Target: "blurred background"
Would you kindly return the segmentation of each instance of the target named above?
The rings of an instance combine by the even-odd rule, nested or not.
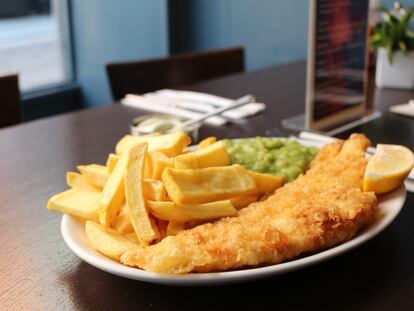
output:
[[[307,58],[307,48],[309,0],[283,1],[279,0],[119,0],[0,0],[0,74],[18,73],[22,104],[22,119],[25,121],[91,106],[107,104],[112,101],[104,66],[109,62],[147,59],[161,57],[183,52],[208,50],[233,46],[243,46],[245,50],[246,70],[250,71]],[[391,8],[393,0],[373,0],[371,4],[372,9],[381,5]],[[414,0],[404,0],[401,5],[414,6]]]

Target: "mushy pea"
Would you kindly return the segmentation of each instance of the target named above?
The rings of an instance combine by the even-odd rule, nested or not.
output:
[[[230,156],[232,164],[239,164],[250,170],[262,173],[266,173],[283,177],[285,181],[291,181],[295,179],[302,173],[308,169],[310,161],[314,158],[318,151],[317,147],[307,147],[294,140],[257,137],[253,139],[240,139],[236,140],[224,139],[225,146]]]

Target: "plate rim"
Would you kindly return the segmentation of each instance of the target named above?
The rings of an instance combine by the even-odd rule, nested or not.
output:
[[[406,198],[406,192],[405,188],[402,184],[398,189],[382,197],[380,201],[385,201],[391,196],[390,200],[396,201],[397,208],[389,213],[375,224],[371,225],[362,232],[352,239],[346,242],[314,254],[282,263],[261,267],[244,269],[231,271],[204,273],[178,275],[154,273],[123,265],[98,253],[89,246],[89,250],[95,255],[93,256],[83,250],[74,237],[70,228],[74,225],[81,226],[82,224],[73,217],[69,215],[63,214],[61,221],[61,232],[66,245],[80,258],[86,262],[97,268],[112,274],[118,275],[126,278],[159,284],[187,286],[192,285],[202,285],[225,284],[247,281],[253,279],[257,279],[289,272],[310,266],[330,259],[352,250],[372,239],[389,226],[398,215],[402,209]],[[83,232],[84,240],[88,241],[84,231]],[[379,208],[385,202],[379,202]],[[370,229],[371,226],[375,227]]]
[[[88,241],[84,229],[82,232],[83,238],[88,246],[88,250],[91,254],[83,250],[81,245],[79,245],[71,229],[75,226],[82,226],[80,222],[70,215],[63,214],[61,219],[60,230],[63,238],[66,244],[72,252],[84,261],[97,268],[112,274],[131,279],[147,282],[167,285],[182,286],[200,286],[224,284],[237,283],[281,274],[304,268],[330,259],[352,250],[370,240],[376,236],[391,224],[401,211],[405,202],[407,193],[403,183],[399,188],[389,193],[379,197],[378,207],[388,201],[395,201],[396,208],[384,216],[381,220],[377,220],[350,240],[335,246],[307,256],[276,264],[259,267],[228,271],[204,273],[184,274],[180,275],[155,273],[124,265],[104,256],[93,249]],[[319,146],[313,142],[306,141],[306,145]]]

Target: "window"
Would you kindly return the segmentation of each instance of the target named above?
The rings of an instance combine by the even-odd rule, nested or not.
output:
[[[70,62],[70,52],[67,2],[63,0],[0,0],[0,75],[14,72],[18,72],[20,88],[23,92],[63,83],[72,79],[72,68]]]

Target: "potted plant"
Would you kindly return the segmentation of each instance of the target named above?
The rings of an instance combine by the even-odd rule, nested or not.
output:
[[[414,88],[414,32],[409,29],[410,20],[414,12],[414,8],[406,9],[402,8],[397,1],[394,5],[394,10],[388,10],[384,8],[379,9],[382,13],[383,20],[379,22],[374,26],[371,38],[371,45],[377,52],[376,79],[376,83],[377,87],[382,88],[386,87],[408,89]]]

